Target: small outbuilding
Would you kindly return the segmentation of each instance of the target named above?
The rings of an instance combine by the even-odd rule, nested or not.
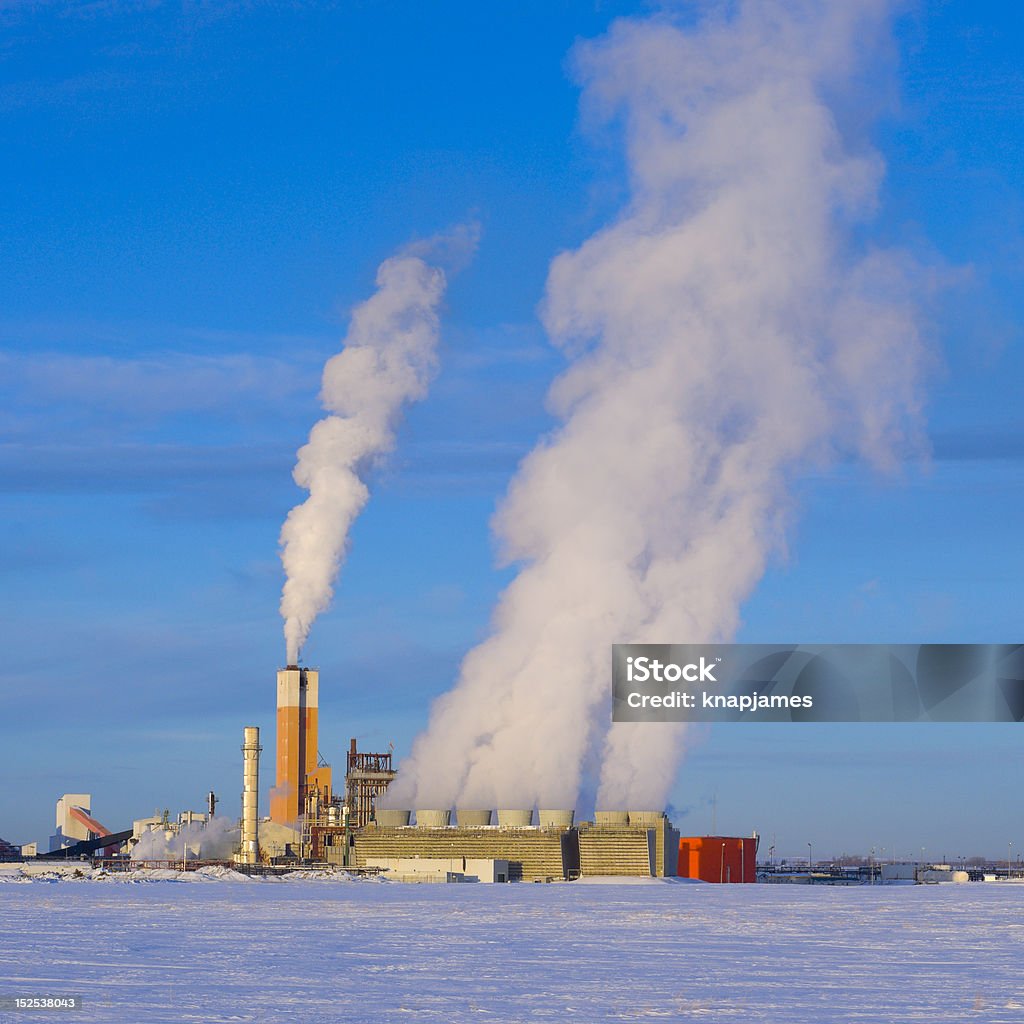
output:
[[[756,883],[756,859],[759,837],[755,835],[750,837],[706,836],[694,837],[680,837],[679,846],[678,875],[713,883]]]

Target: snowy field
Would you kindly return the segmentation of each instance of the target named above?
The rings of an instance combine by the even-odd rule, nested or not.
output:
[[[61,993],[84,996],[83,1011],[0,1011],[0,1021],[53,1020],[119,1022],[483,1022],[680,1020],[802,1022],[1024,1022],[1024,886],[972,885],[839,888],[777,885],[719,886],[680,883],[620,884],[411,885],[348,881],[178,881],[173,878],[144,881],[22,881],[0,885],[0,995]]]

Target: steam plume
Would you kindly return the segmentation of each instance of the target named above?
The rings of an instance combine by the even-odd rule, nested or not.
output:
[[[409,806],[572,806],[597,775],[599,807],[664,807],[681,748],[680,730],[669,725],[610,726],[610,643],[728,641],[739,625],[739,608],[782,543],[791,505],[786,488],[794,474],[841,451],[887,467],[918,440],[918,382],[922,352],[909,295],[913,269],[899,255],[858,247],[853,227],[872,211],[882,170],[877,153],[851,150],[829,105],[850,95],[858,60],[887,29],[885,5],[786,2],[728,4],[687,29],[665,17],[616,23],[606,37],[576,53],[586,110],[623,128],[631,197],[617,220],[551,265],[544,311],[546,329],[571,362],[548,396],[560,426],[524,460],[494,521],[506,558],[522,567],[499,601],[490,638],[466,655],[455,690],[440,698],[390,794],[392,803]]]
[[[374,459],[394,448],[396,425],[404,404],[424,397],[436,362],[435,351],[438,338],[438,308],[446,287],[445,273],[409,250],[383,262],[376,273],[377,293],[354,310],[342,351],[326,362],[320,399],[329,414],[313,427],[307,444],[300,449],[293,476],[297,484],[309,491],[309,497],[289,513],[280,534],[281,556],[286,576],[281,603],[288,664],[295,664],[316,616],[330,605],[335,580],[346,551],[349,528],[370,497],[364,475]],[[419,244],[417,252],[428,253],[432,243],[463,254],[476,243],[475,230],[462,228],[443,238]]]
[[[180,861],[184,859],[193,860],[228,860],[239,846],[239,828],[233,820],[216,816],[208,822],[192,822],[175,833],[168,833],[159,827],[145,832],[131,851],[131,861]]]

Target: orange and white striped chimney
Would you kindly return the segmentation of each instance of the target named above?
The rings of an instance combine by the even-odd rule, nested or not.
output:
[[[318,691],[319,675],[317,670],[289,666],[277,672],[277,707],[276,784],[271,793],[270,817],[273,821],[293,826],[305,810],[306,796],[311,787],[330,789],[330,769],[318,769]]]
[[[271,795],[271,818],[276,822],[291,825],[295,824],[304,808],[305,800],[305,780],[308,772],[316,769],[318,718],[318,671],[290,666],[277,671],[277,700],[276,785]]]

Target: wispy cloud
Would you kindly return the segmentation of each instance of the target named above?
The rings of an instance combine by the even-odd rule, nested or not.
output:
[[[0,423],[0,491],[10,494],[133,494],[150,496],[148,511],[162,517],[219,518],[265,511],[289,495],[292,454],[316,410],[324,350],[337,348],[337,337],[294,334],[255,334],[206,328],[137,324],[0,323]],[[506,325],[476,333],[466,330],[454,337],[440,386],[450,414],[442,420],[427,409],[392,465],[373,469],[382,486],[416,492],[436,489],[496,493],[525,453],[524,436],[533,436],[544,417],[538,368],[553,357],[532,325]],[[464,423],[480,423],[480,433],[467,442]]]
[[[105,493],[177,495],[169,505],[164,499],[150,509],[164,515],[242,512],[246,493],[253,489],[239,489],[240,482],[281,484],[280,494],[285,495],[294,455],[287,441],[251,444],[191,444],[108,442],[94,444],[11,442],[0,445],[0,493],[15,494]],[[441,484],[462,489],[483,486],[492,491],[512,471],[527,449],[525,444],[501,441],[472,442],[443,440],[410,444],[401,460],[377,471],[382,487],[434,493]],[[260,501],[265,503],[263,488],[258,487]]]
[[[325,329],[323,333],[284,331],[261,331],[138,320],[114,321],[78,317],[71,320],[56,318],[37,318],[29,320],[0,320],[0,346],[9,351],[33,353],[56,351],[64,353],[104,354],[135,358],[155,354],[280,354],[292,361],[303,360],[308,353],[311,361],[322,362],[324,352],[332,352],[337,342],[338,330]]]
[[[15,444],[0,445],[0,491],[7,493],[142,492],[184,483],[229,481],[277,472],[287,477],[290,454],[285,446],[221,445],[120,444],[95,447],[72,444]]]
[[[229,416],[237,413],[239,404],[249,407],[258,401],[261,406],[287,404],[301,398],[312,400],[316,390],[316,375],[299,360],[244,354],[206,356],[181,353],[163,353],[128,359],[106,355],[88,356],[54,352],[0,354],[0,394],[6,407],[16,414],[30,410],[45,410],[48,417],[93,411],[121,420],[137,418],[147,422],[170,415],[199,412]]]

